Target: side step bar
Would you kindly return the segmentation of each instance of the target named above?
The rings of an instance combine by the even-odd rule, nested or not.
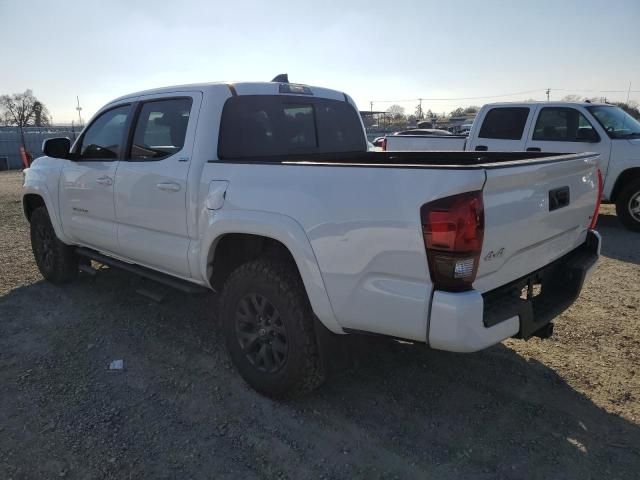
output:
[[[178,278],[137,265],[128,263],[102,254],[90,249],[82,247],[78,247],[76,251],[78,255],[112,267],[121,269],[137,275],[168,286],[191,294],[208,292],[209,289]]]

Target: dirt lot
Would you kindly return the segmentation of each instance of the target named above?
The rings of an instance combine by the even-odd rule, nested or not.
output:
[[[279,403],[260,397],[243,383],[228,360],[214,318],[214,299],[210,296],[189,296],[171,291],[160,305],[134,292],[143,281],[121,272],[106,269],[95,279],[85,277],[61,289],[43,282],[33,262],[19,198],[21,175],[13,172],[0,175],[0,478],[332,478],[597,479],[640,478],[640,236],[622,230],[611,207],[605,206],[599,225],[604,241],[602,262],[578,303],[558,319],[552,340],[510,341],[478,354],[456,355],[390,342],[371,342],[368,356],[347,373],[329,381],[320,391],[295,401]],[[109,371],[107,367],[113,359],[124,359],[124,371]]]

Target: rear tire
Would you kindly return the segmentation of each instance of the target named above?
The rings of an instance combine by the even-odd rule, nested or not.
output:
[[[616,210],[618,218],[625,227],[631,231],[640,232],[640,179],[635,179],[623,187],[616,201]]]
[[[220,303],[221,322],[228,352],[239,373],[252,388],[265,395],[276,398],[290,397],[312,391],[324,382],[324,373],[321,367],[317,343],[313,325],[313,315],[303,286],[297,270],[287,262],[273,259],[260,259],[243,265],[232,273],[225,284]]]
[[[78,270],[79,260],[74,248],[63,243],[57,237],[48,213],[45,207],[38,207],[32,212],[30,220],[30,234],[33,253],[38,268],[45,279],[55,284],[60,284],[69,282],[75,279],[78,274]]]

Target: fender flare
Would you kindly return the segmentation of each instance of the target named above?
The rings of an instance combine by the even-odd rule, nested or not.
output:
[[[289,251],[293,257],[303,281],[307,295],[314,313],[324,326],[334,333],[341,334],[345,333],[335,317],[316,257],[309,240],[302,226],[292,218],[281,214],[259,211],[237,210],[220,210],[209,212],[208,221],[200,242],[201,247],[198,261],[201,276],[210,285],[210,265],[213,258],[218,241],[226,234],[250,234],[271,238],[283,244]]]
[[[25,198],[28,195],[36,195],[42,198],[44,202],[57,238],[65,243],[70,244],[72,243],[65,235],[62,228],[61,221],[56,208],[55,207],[55,203],[46,185],[39,182],[33,182],[28,180],[23,187],[22,198],[23,211],[27,220]]]

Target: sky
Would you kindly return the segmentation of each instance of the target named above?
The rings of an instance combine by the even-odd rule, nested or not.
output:
[[[84,122],[108,101],[125,94],[154,87],[214,81],[270,81],[276,74],[288,72],[290,81],[332,88],[349,93],[363,110],[385,110],[393,103],[400,103],[410,114],[422,97],[424,111],[447,112],[459,106],[478,105],[492,101],[545,100],[547,87],[552,101],[571,94],[625,101],[631,81],[631,100],[640,101],[640,0],[433,1],[429,0],[315,1],[311,2],[239,0],[233,2],[212,0],[149,1],[121,0],[97,1],[89,0],[0,0],[2,35],[0,42],[0,94],[21,92],[29,88],[48,107],[55,123],[77,122],[76,95],[80,100]]]

